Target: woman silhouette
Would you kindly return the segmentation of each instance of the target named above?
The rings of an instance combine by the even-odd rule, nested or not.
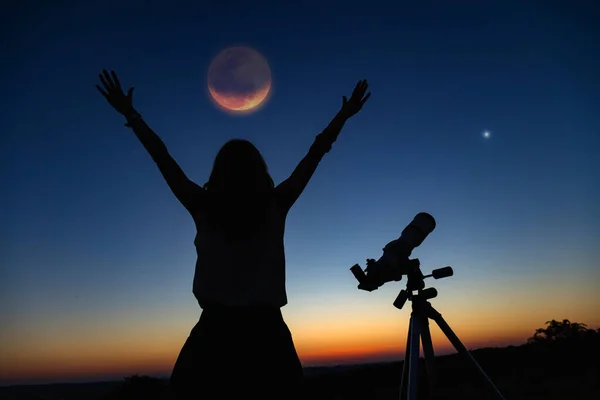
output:
[[[287,179],[275,187],[261,154],[249,141],[233,140],[226,143],[217,154],[208,182],[202,187],[191,181],[172,158],[162,140],[154,133],[132,104],[133,87],[125,94],[115,73],[104,70],[99,77],[103,87],[95,85],[112,107],[123,116],[154,161],[174,194],[193,217],[197,231],[195,242],[197,253],[193,292],[202,310],[199,320],[192,330],[177,359],[171,377],[171,387],[177,399],[234,399],[255,397],[265,399],[299,398],[302,380],[302,368],[289,330],[282,317],[280,308],[287,304],[285,284],[284,230],[287,213],[303,191],[322,158],[330,149],[347,120],[360,111],[370,94],[365,94],[368,86],[366,80],[358,81],[349,100],[344,95],[341,109],[323,132],[318,135],[306,155]]]

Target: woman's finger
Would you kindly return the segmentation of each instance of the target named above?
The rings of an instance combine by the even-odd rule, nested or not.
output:
[[[369,94],[368,92],[364,98],[363,98],[361,102],[361,106],[364,105],[369,98],[371,94],[370,91]]]
[[[98,85],[95,85],[95,86],[100,93],[108,100],[108,93],[104,90]]]
[[[108,89],[114,89],[115,87],[115,85],[110,76],[108,72],[109,71],[103,70],[103,74],[106,81],[109,85]]]
[[[361,99],[363,96],[365,92],[367,87],[366,82],[366,80],[360,80],[357,84],[357,86],[356,86],[353,94],[359,99]]]
[[[112,69],[111,72],[112,78],[117,88],[121,88],[121,85],[119,80],[116,74]]]
[[[110,91],[111,87],[110,86],[107,82],[105,78],[101,73],[99,76],[99,78],[102,83],[104,87],[107,92]]]

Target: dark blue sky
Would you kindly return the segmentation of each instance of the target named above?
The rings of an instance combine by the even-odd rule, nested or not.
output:
[[[226,140],[235,136],[252,140],[262,152],[277,183],[287,177],[359,79],[368,78],[372,97],[359,115],[350,120],[287,219],[288,319],[301,341],[312,314],[366,300],[347,269],[354,263],[381,256],[381,248],[395,238],[418,211],[429,211],[439,222],[417,255],[432,268],[453,264],[456,276],[447,284],[447,304],[468,305],[460,296],[490,296],[478,303],[513,310],[497,303],[517,283],[522,294],[569,287],[573,314],[600,301],[591,283],[599,281],[600,258],[600,8],[595,2],[520,1],[328,2],[27,1],[2,10],[1,337],[26,349],[62,317],[74,325],[97,322],[115,336],[126,318],[153,319],[153,310],[165,311],[180,318],[167,324],[167,334],[176,338],[172,358],[200,312],[190,292],[195,258],[193,224],[136,138],[93,87],[102,68],[116,69],[124,86],[134,85],[136,106],[189,176],[201,185],[207,180],[215,153]],[[236,118],[215,108],[206,94],[206,72],[212,58],[230,44],[257,48],[270,61],[274,89],[268,103],[258,113]],[[518,322],[525,332],[561,315],[523,316]],[[396,287],[387,296],[371,294],[373,307],[388,307]]]

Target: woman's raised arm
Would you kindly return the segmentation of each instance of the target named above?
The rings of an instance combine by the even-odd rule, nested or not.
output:
[[[133,86],[125,95],[115,72],[111,70],[111,75],[104,69],[99,77],[103,88],[96,84],[96,87],[114,109],[125,117],[127,121],[126,126],[131,128],[157,165],[168,185],[176,197],[189,212],[193,213],[201,203],[204,195],[204,189],[190,180],[169,153],[167,147],[157,134],[150,128],[135,109],[132,104]]]
[[[318,135],[306,155],[300,162],[290,176],[284,181],[277,186],[276,190],[280,202],[286,210],[290,209],[301,194],[310,180],[323,156],[330,150],[332,145],[341,131],[346,121],[361,110],[363,106],[370,96],[370,93],[366,93],[368,88],[368,84],[366,80],[362,80],[357,83],[349,100],[344,95],[342,107],[323,132]]]

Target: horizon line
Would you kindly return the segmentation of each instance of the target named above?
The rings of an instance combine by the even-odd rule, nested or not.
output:
[[[65,385],[77,385],[92,384],[113,383],[122,381],[126,378],[131,376],[148,377],[162,380],[169,379],[170,374],[133,373],[118,376],[120,377],[109,377],[93,379],[78,379],[49,382],[42,380],[34,380],[22,383],[0,383],[0,388],[4,388],[24,386],[42,386]],[[327,369],[339,367],[356,367],[381,364],[389,364],[404,361],[404,354],[401,357],[392,359],[383,359],[376,361],[352,362],[352,361],[327,364],[307,365],[302,367],[303,371],[314,369]],[[504,346],[488,346],[471,349],[468,352],[490,349],[504,349],[512,347],[519,347],[527,344],[523,343],[517,345],[511,344]],[[434,357],[444,357],[459,354],[457,350],[453,348],[451,352],[437,353]],[[424,356],[420,355],[421,359]]]

